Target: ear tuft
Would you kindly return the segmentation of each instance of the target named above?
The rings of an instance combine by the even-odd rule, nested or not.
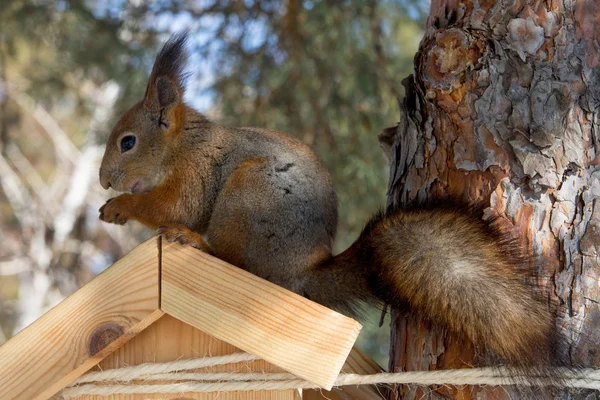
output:
[[[169,38],[160,51],[157,56],[149,79],[144,98],[144,107],[154,112],[158,112],[163,109],[179,103],[183,97],[185,80],[188,77],[184,70],[187,60],[186,44],[188,39],[188,31],[186,30],[173,35]]]

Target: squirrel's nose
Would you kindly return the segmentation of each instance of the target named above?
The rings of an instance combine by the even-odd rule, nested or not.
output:
[[[109,174],[103,174],[101,171],[100,178],[100,182],[102,187],[107,190],[108,189],[111,187],[111,183],[109,178],[107,175]]]

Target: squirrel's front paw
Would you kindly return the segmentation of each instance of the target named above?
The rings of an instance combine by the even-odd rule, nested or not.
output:
[[[100,214],[99,219],[105,222],[118,224],[123,225],[128,221],[128,216],[124,211],[123,207],[120,207],[120,196],[118,197],[109,199],[99,210]]]

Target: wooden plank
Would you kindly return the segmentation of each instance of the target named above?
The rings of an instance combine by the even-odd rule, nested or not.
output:
[[[151,362],[164,362],[209,356],[227,355],[241,351],[229,344],[219,340],[175,318],[166,314],[126,344],[107,357],[94,368],[94,370],[105,370]],[[283,390],[279,391],[202,393],[193,393],[130,395],[113,395],[108,397],[98,396],[80,396],[77,400],[143,400],[148,399],[213,400],[217,398],[221,400],[297,400],[295,390]],[[264,361],[258,361],[233,364],[196,370],[198,372],[283,372],[282,370]]]
[[[163,314],[159,307],[159,264],[157,238],[153,238],[138,246],[123,258],[0,347],[0,399],[47,399],[85,372],[157,319]]]
[[[258,356],[296,375],[327,389],[331,388],[349,353],[361,328],[360,323],[260,278],[195,249],[174,244],[163,244],[162,259],[162,309],[169,314],[243,350]]]
[[[382,387],[378,387],[374,385],[361,385],[359,386],[346,386],[335,388],[331,391],[309,390],[305,390],[303,394],[303,400],[344,400],[348,399],[359,400],[380,400],[385,399],[386,389]],[[384,369],[356,347],[354,347],[344,365],[341,372],[359,374],[363,375],[376,374],[384,371]]]
[[[346,373],[351,373],[365,375],[371,374],[375,374],[386,371],[368,356],[359,349],[354,346],[344,365],[342,371]]]

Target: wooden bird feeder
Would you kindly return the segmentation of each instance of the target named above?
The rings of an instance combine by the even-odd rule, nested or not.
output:
[[[252,371],[289,372],[329,391],[340,371],[367,374],[381,372],[379,367],[353,347],[361,327],[359,323],[327,308],[193,248],[167,243],[157,236],[142,244],[0,347],[0,400],[46,399],[59,395],[62,390],[87,371],[112,369],[152,362],[165,362],[185,359],[232,354],[241,350],[261,358],[243,366]],[[325,395],[318,391],[286,390],[219,393],[219,399],[305,399],[340,398],[334,391]],[[112,395],[110,399],[214,399],[215,393],[181,393],[176,395]],[[382,398],[372,387],[344,387],[345,396],[357,399]],[[231,371],[232,365],[219,367],[213,371]],[[87,399],[98,398],[93,396],[83,396]]]

